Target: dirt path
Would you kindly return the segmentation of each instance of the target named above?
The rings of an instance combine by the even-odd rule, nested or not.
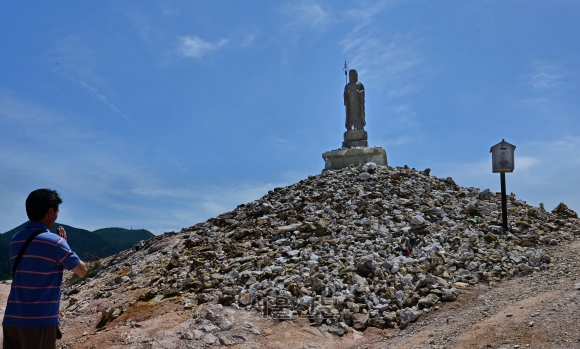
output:
[[[462,294],[455,303],[446,303],[442,309],[427,316],[413,326],[403,331],[393,331],[394,337],[383,342],[370,344],[366,348],[536,348],[580,348],[580,287],[578,275],[580,270],[580,241],[567,246],[551,248],[551,253],[559,259],[558,265],[548,271],[504,281],[495,287],[476,285],[462,290]]]
[[[318,328],[310,326],[306,319],[284,322],[263,319],[259,314],[227,307],[215,310],[231,321],[234,326],[228,333],[235,338],[243,337],[245,341],[227,346],[216,340],[213,345],[204,344],[203,338],[196,339],[196,332],[192,330],[207,321],[200,317],[207,308],[203,306],[187,310],[176,302],[164,302],[157,304],[134,304],[122,315],[97,331],[96,325],[106,304],[127,302],[135,298],[136,293],[130,291],[123,293],[122,299],[96,299],[83,309],[62,314],[63,340],[58,343],[63,348],[181,348],[226,347],[240,349],[277,348],[331,348],[348,349],[428,348],[580,348],[580,240],[571,244],[547,248],[551,255],[558,258],[557,264],[545,271],[504,281],[492,287],[482,284],[465,287],[457,301],[442,304],[439,309],[422,316],[418,322],[411,325],[404,330],[392,329],[382,330],[371,327],[362,333],[352,330],[342,337],[329,334],[325,325]],[[3,315],[10,284],[3,281],[0,285],[0,311]]]

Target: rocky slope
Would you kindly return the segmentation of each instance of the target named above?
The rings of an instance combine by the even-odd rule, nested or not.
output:
[[[108,329],[109,322],[131,326],[154,315],[153,305],[171,301],[174,315],[189,311],[199,315],[193,319],[189,315],[183,318],[184,329],[177,331],[184,340],[192,340],[193,345],[238,345],[254,335],[251,325],[237,324],[220,315],[216,309],[245,310],[283,320],[304,321],[325,327],[327,333],[340,337],[349,331],[362,331],[369,327],[402,329],[458,297],[461,289],[477,284],[493,285],[501,279],[515,275],[537,274],[549,271],[558,261],[546,251],[545,246],[563,244],[575,239],[579,235],[577,215],[562,204],[550,212],[515,199],[513,195],[508,198],[510,232],[501,231],[501,207],[499,195],[486,190],[459,187],[451,178],[443,179],[430,176],[428,171],[367,165],[338,171],[327,171],[285,188],[277,188],[260,199],[200,224],[140,242],[131,249],[104,260],[96,276],[65,289],[62,320],[90,315],[87,336]],[[145,315],[143,309],[153,312]]]

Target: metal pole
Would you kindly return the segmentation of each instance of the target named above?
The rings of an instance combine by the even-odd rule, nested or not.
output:
[[[505,172],[500,172],[501,178],[501,188],[502,210],[502,226],[504,230],[505,231],[509,230],[508,229],[507,206],[506,188],[505,179]]]

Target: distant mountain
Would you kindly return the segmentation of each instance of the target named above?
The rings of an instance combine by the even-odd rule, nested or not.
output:
[[[63,226],[66,230],[68,243],[71,248],[82,260],[89,261],[98,258],[103,258],[112,255],[129,248],[134,244],[142,240],[148,239],[154,236],[152,233],[145,229],[131,230],[123,228],[105,228],[96,230],[92,232],[84,229],[77,228],[56,222],[51,230],[54,234],[59,226]],[[0,234],[0,280],[11,278],[11,272],[8,258],[9,254],[9,244],[14,234],[23,229],[28,222],[26,222],[3,234]]]
[[[130,230],[123,228],[104,228],[93,231],[93,233],[98,235],[110,243],[121,251],[131,247],[137,242],[139,241],[148,239],[154,236],[152,233],[147,230],[143,229],[134,230]]]

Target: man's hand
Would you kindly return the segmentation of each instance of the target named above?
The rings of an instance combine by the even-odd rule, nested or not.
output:
[[[57,230],[57,235],[58,235],[64,239],[66,242],[67,240],[67,235],[65,229],[61,226],[59,226]]]

